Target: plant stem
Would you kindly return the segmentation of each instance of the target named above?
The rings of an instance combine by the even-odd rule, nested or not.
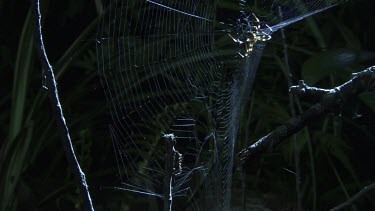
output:
[[[49,62],[45,49],[43,40],[42,31],[41,19],[40,4],[39,0],[35,1],[37,20],[37,32],[39,40],[39,47],[41,64],[44,71],[46,81],[45,88],[47,89],[57,120],[58,129],[60,133],[63,146],[68,161],[73,170],[74,175],[78,185],[79,183],[81,198],[82,196],[84,210],[90,211],[94,211],[84,172],[82,170],[76,157],[71,140],[69,132],[62,109],[59,98],[58,94],[57,85],[54,74],[53,69]]]
[[[296,182],[297,204],[297,209],[298,211],[302,211],[302,201],[301,184],[301,180],[299,152],[298,144],[297,139],[297,135],[295,134],[293,135],[294,149],[295,168]],[[284,28],[281,28],[282,41],[283,45],[283,49],[285,68],[287,72],[288,88],[292,86],[293,86],[292,78],[292,74],[289,66],[287,46],[285,38]],[[293,94],[289,93],[289,104],[291,112],[292,117],[294,118],[296,117],[296,113],[294,103],[294,99]],[[281,20],[282,18],[282,14],[281,7],[279,7],[279,13]]]
[[[371,185],[366,186],[360,191],[351,198],[345,202],[329,210],[332,211],[336,211],[341,210],[345,208],[346,208],[351,205],[358,199],[362,196],[366,194],[371,191],[375,190],[375,183],[369,184]]]

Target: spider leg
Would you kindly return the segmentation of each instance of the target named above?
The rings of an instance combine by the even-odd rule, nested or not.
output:
[[[239,52],[237,53],[243,58],[244,58],[248,55],[246,54],[244,55]]]
[[[273,32],[272,28],[267,24],[264,25],[269,29],[271,33]]]
[[[234,41],[237,42],[237,40],[230,34],[227,35]]]
[[[230,34],[227,35],[235,42],[240,43],[238,44],[243,44],[243,42],[238,39],[235,38]]]
[[[256,21],[255,22],[259,23],[260,21],[254,13],[252,13],[253,17]]]

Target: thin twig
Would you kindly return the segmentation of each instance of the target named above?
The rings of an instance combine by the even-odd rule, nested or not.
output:
[[[61,135],[62,142],[66,157],[70,165],[73,169],[74,176],[77,181],[77,184],[79,184],[81,196],[83,201],[83,206],[85,210],[89,211],[94,211],[84,172],[83,172],[75,155],[69,132],[64,116],[60,102],[58,94],[57,86],[54,73],[51,65],[50,64],[45,50],[42,33],[42,26],[41,21],[42,19],[40,9],[40,4],[39,0],[36,0],[35,4],[36,8],[37,22],[37,30],[39,41],[39,48],[40,58],[42,66],[45,76],[45,87],[49,93],[49,97],[51,101],[53,109],[56,115],[57,121],[58,129]]]
[[[308,86],[302,81],[300,81],[299,85],[290,88],[290,92],[296,95],[307,97],[313,99],[319,99],[317,103],[312,106],[302,114],[290,119],[290,120],[281,126],[278,127],[273,131],[239,153],[239,157],[243,164],[245,164],[247,160],[250,160],[256,156],[268,151],[274,150],[277,146],[281,144],[284,139],[297,132],[313,119],[318,117],[325,113],[339,113],[345,102],[349,101],[353,97],[365,91],[375,91],[375,65],[361,72],[353,74],[353,78],[345,83],[332,89],[322,89]]]
[[[164,187],[163,199],[164,201],[164,211],[171,211],[172,209],[173,196],[172,195],[173,189],[172,184],[173,186],[173,173],[174,159],[176,151],[174,147],[176,143],[176,139],[174,135],[172,134],[165,134],[163,137],[166,142],[167,149],[165,163]]]
[[[360,191],[351,198],[345,202],[329,210],[332,211],[336,211],[341,210],[353,204],[354,202],[365,194],[375,189],[375,183],[371,183],[373,184],[366,186]]]

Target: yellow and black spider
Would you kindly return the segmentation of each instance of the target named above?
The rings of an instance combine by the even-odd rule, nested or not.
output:
[[[236,38],[230,34],[228,34],[231,39],[235,42],[239,43],[240,45],[245,43],[246,49],[245,56],[240,53],[239,54],[243,57],[247,57],[253,50],[253,45],[258,41],[267,41],[271,39],[271,35],[267,33],[262,30],[261,25],[263,25],[268,28],[271,33],[273,31],[272,30],[267,24],[261,23],[259,19],[257,18],[255,14],[252,13],[252,18],[253,16],[254,21],[251,21],[249,17],[245,17],[246,25],[246,26],[242,31],[243,34],[237,38]]]

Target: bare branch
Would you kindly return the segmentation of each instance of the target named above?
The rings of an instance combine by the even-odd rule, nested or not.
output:
[[[296,86],[292,86],[289,91],[294,94],[315,99],[319,99],[317,103],[312,106],[306,111],[300,115],[292,118],[287,122],[259,140],[247,148],[242,150],[238,155],[243,165],[248,160],[267,151],[272,151],[286,138],[302,129],[309,122],[313,119],[318,117],[325,113],[337,113],[343,105],[353,97],[365,91],[375,91],[375,65],[361,72],[354,73],[352,79],[341,85],[332,89],[322,89],[308,86],[302,81]]]
[[[59,98],[55,77],[52,66],[50,65],[45,49],[43,41],[41,19],[40,5],[39,0],[36,0],[35,3],[36,8],[37,28],[38,37],[39,45],[40,60],[45,74],[46,80],[45,88],[47,89],[57,120],[58,129],[60,133],[62,140],[63,149],[65,150],[65,154],[70,165],[73,169],[73,172],[76,180],[80,187],[80,191],[84,206],[84,209],[88,211],[94,211],[84,172],[82,170],[76,157],[71,140],[69,132],[62,109]]]
[[[332,211],[336,211],[341,210],[353,204],[354,202],[365,194],[375,189],[375,183],[373,183],[367,186],[366,186],[360,191],[351,198],[345,202],[329,210]]]

